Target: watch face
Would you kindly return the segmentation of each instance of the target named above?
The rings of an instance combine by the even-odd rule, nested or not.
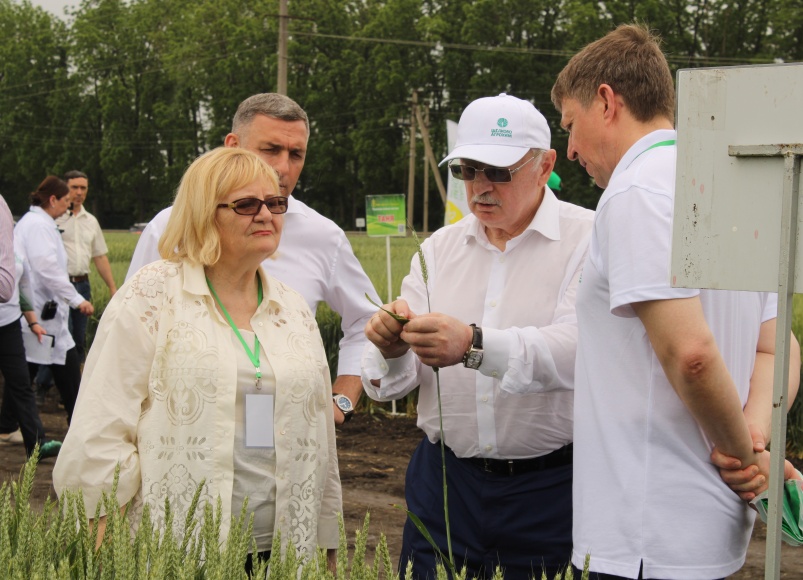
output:
[[[344,394],[339,396],[335,397],[335,401],[339,409],[344,412],[353,411],[353,406],[350,400]]]
[[[473,350],[468,353],[465,364],[466,368],[477,369],[481,365],[483,357],[482,351],[475,351]]]

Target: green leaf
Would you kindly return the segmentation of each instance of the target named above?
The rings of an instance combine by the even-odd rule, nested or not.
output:
[[[422,535],[430,544],[435,551],[437,556],[440,560],[449,570],[453,577],[456,571],[453,563],[444,555],[419,517],[412,512],[396,504],[392,507],[405,511],[412,522]]]
[[[406,318],[390,311],[377,304],[371,298],[366,292],[365,295],[366,299],[373,305],[379,309],[385,312],[403,325],[410,321]]]

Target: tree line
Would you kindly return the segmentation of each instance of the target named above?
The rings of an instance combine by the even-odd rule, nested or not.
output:
[[[310,115],[312,131],[307,161],[295,194],[348,230],[364,212],[364,196],[408,191],[410,97],[414,89],[428,112],[435,156],[446,153],[445,119],[457,120],[463,108],[475,98],[506,92],[533,101],[552,125],[563,198],[593,209],[600,193],[578,165],[565,159],[566,138],[548,95],[557,74],[577,50],[619,24],[639,19],[661,33],[670,63],[676,68],[803,61],[803,0],[333,0],[290,0],[288,92]],[[25,1],[0,0],[0,190],[17,216],[27,209],[28,195],[46,175],[79,168],[90,175],[89,207],[106,227],[123,227],[148,219],[171,202],[179,178],[195,156],[222,143],[238,103],[251,94],[275,90],[277,72],[278,0],[85,0],[63,20]],[[443,208],[438,195],[430,196],[430,229],[442,223]],[[423,191],[423,144],[418,143],[417,193]],[[413,222],[420,229],[422,204],[418,201]]]

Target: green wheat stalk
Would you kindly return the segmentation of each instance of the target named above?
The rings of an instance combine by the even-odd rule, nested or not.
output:
[[[432,367],[435,374],[436,381],[439,423],[440,445],[441,449],[442,469],[444,513],[447,542],[447,546],[449,558],[448,563],[453,575],[455,571],[455,562],[453,556],[451,540],[449,512],[448,511],[448,494],[445,445],[445,438],[443,426],[443,418],[441,396],[441,391],[438,367]],[[419,261],[426,292],[427,300],[427,310],[431,313],[430,295],[428,285],[428,270],[421,243],[414,228],[407,223],[416,244]]]
[[[448,560],[444,555],[419,517],[409,510],[405,510],[411,521],[432,547],[440,559],[449,569],[453,578],[455,578],[456,570],[452,549],[449,513],[448,512],[448,492],[446,466],[445,442],[439,373],[439,367],[432,367],[435,374],[438,406],[440,442],[441,452],[444,510],[444,516],[447,540]],[[421,243],[414,228],[408,222],[407,227],[411,232],[415,242],[427,298],[427,311],[431,313],[431,305],[428,284],[428,270]],[[403,325],[409,320],[397,314],[393,313],[378,305],[366,293],[366,297],[370,303],[387,313]]]

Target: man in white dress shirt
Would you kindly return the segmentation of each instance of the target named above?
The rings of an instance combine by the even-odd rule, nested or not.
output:
[[[454,176],[464,181],[472,215],[439,230],[422,244],[427,274],[416,256],[402,286],[401,298],[384,308],[410,320],[403,325],[385,312],[376,312],[365,329],[370,342],[363,355],[363,384],[369,397],[382,401],[402,398],[419,386],[418,424],[426,434],[407,467],[406,507],[424,522],[442,553],[448,556],[443,504],[438,388],[434,367],[439,368],[452,549],[458,567],[467,566],[469,577],[490,578],[496,566],[504,568],[506,580],[541,577],[542,568],[550,579],[570,562],[571,542],[572,430],[574,366],[577,331],[574,304],[594,212],[558,200],[546,184],[556,159],[547,122],[531,103],[505,94],[472,101],[460,117],[456,147],[446,159]],[[437,555],[409,519],[405,527],[400,569],[412,560],[415,579],[434,578]]]
[[[314,314],[319,302],[325,302],[341,316],[344,336],[340,343],[337,379],[333,384],[333,411],[336,424],[341,424],[350,419],[362,391],[360,379],[360,355],[365,343],[363,327],[374,311],[365,297],[366,293],[378,300],[375,290],[354,254],[345,233],[334,223],[291,195],[302,171],[306,157],[309,135],[309,121],[303,109],[293,99],[274,93],[253,95],[241,103],[233,119],[232,130],[225,138],[224,145],[230,147],[242,147],[259,155],[278,172],[281,194],[290,198],[279,250],[263,264],[267,272],[303,295]],[[159,212],[144,230],[133,255],[127,278],[143,266],[159,259],[158,243],[169,218],[171,207]]]

